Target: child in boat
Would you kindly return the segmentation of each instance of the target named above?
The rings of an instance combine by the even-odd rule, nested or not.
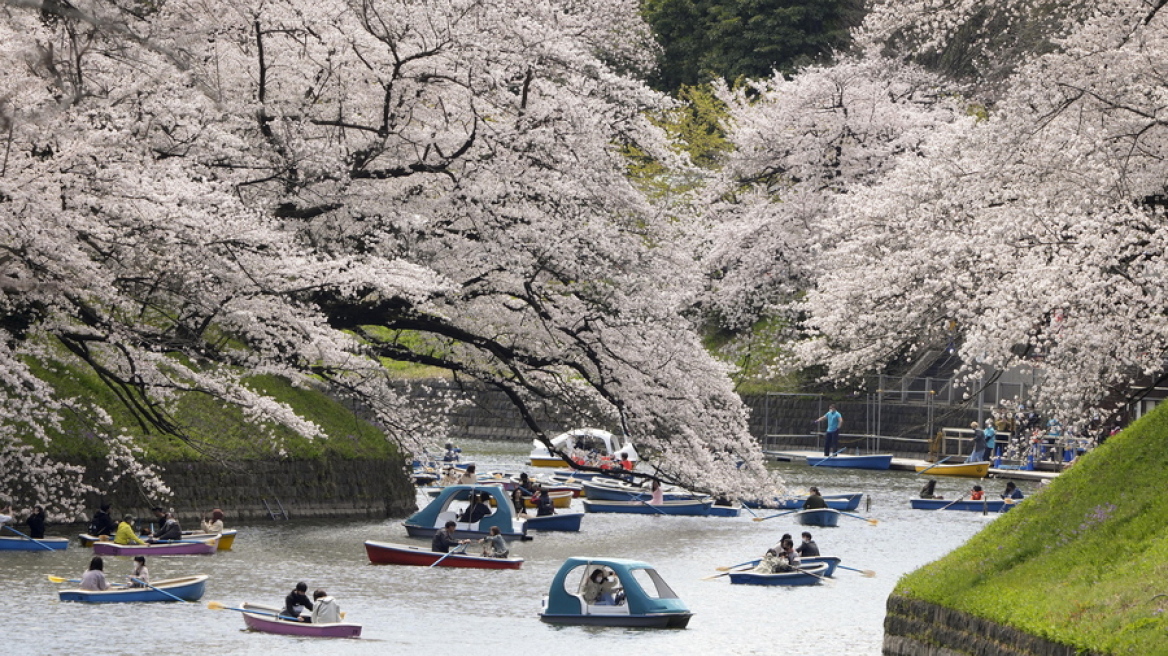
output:
[[[505,540],[502,536],[498,526],[491,526],[489,530],[489,536],[478,541],[483,544],[482,555],[487,557],[500,558],[507,558],[510,554]]]
[[[133,558],[135,565],[129,577],[130,581],[130,587],[146,587],[149,582],[149,573],[146,564],[145,556],[139,555]]]
[[[975,485],[970,493],[970,499],[975,501],[978,500],[982,500],[984,496],[983,488],[979,485]]]

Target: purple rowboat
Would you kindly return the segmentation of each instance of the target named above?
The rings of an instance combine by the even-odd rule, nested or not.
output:
[[[153,543],[144,545],[122,545],[111,542],[96,542],[92,544],[95,555],[131,556],[138,555],[189,555],[212,554],[217,550],[218,536],[204,540],[190,540]]]
[[[251,630],[269,633],[310,637],[351,638],[361,637],[362,625],[347,623],[326,623],[320,624],[286,620],[279,617],[282,609],[244,602],[240,608],[246,625]]]

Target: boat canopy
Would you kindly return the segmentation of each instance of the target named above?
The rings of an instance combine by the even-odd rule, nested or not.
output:
[[[415,513],[405,520],[406,524],[430,527],[442,527],[448,519],[457,521],[455,509],[459,502],[465,502],[468,506],[472,494],[481,495],[486,494],[495,500],[495,508],[492,513],[481,518],[473,527],[465,522],[458,522],[461,529],[473,528],[473,530],[485,532],[492,526],[498,526],[505,535],[514,532],[513,523],[515,517],[512,505],[501,485],[454,485],[443,488],[437,497],[424,508]]]
[[[615,577],[615,585],[611,588],[617,599],[616,607],[624,605],[628,615],[641,615],[671,613],[689,613],[688,609],[672,589],[650,564],[638,561],[608,558],[572,557],[565,561],[551,583],[545,611],[549,615],[582,615],[597,611],[595,606],[591,605],[583,596],[584,587],[592,573],[599,569],[607,577]]]
[[[586,452],[595,451],[603,455],[617,459],[621,453],[628,455],[629,460],[636,461],[638,457],[636,450],[631,443],[625,440],[620,436],[601,429],[591,428],[579,428],[561,434],[552,439],[552,443],[556,450],[569,454],[578,449]],[[538,440],[533,440],[533,455],[549,456],[550,455],[543,443]]]

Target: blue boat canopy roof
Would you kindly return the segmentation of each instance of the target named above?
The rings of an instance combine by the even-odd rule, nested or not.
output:
[[[423,526],[438,526],[440,514],[447,510],[451,504],[457,501],[469,501],[471,494],[487,494],[495,499],[496,505],[495,511],[478,521],[479,530],[485,532],[492,526],[498,526],[503,533],[510,533],[515,518],[512,505],[504,489],[497,485],[454,485],[444,488],[434,500],[424,508],[415,513],[405,520],[405,524],[413,524]]]
[[[570,557],[563,564],[553,579],[550,587],[545,611],[547,615],[583,615],[589,602],[584,599],[582,593],[585,580],[598,568],[608,576],[615,575],[617,582],[616,587],[623,595],[621,603],[627,604],[629,615],[689,613],[688,608],[651,565],[641,561],[615,558],[593,557]]]

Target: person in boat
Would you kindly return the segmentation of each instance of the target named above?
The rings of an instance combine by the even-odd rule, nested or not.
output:
[[[146,564],[146,556],[138,555],[133,558],[135,564],[129,577],[130,581],[130,587],[146,587],[149,583],[149,573]]]
[[[537,510],[537,516],[546,516],[555,514],[554,503],[549,491],[542,485],[538,485],[532,499],[536,502]]]
[[[33,509],[26,521],[29,529],[29,534],[31,538],[38,539],[44,538],[45,533],[46,515],[44,509],[39,505],[34,505]]]
[[[812,538],[812,536],[809,532],[805,531],[801,534],[802,542],[795,550],[797,554],[800,558],[807,558],[820,556],[819,548]]]
[[[223,520],[225,516],[221,509],[216,508],[211,511],[210,516],[210,520],[204,515],[201,522],[202,530],[206,533],[217,533],[221,534],[224,530],[224,524]]]
[[[480,494],[471,492],[470,503],[464,511],[458,521],[470,523],[474,523],[491,514],[491,510],[485,498],[488,494],[484,493]]]
[[[316,589],[313,594],[313,606],[309,615],[299,617],[301,620],[311,622],[316,624],[337,623],[341,622],[341,612],[339,606],[333,597],[329,596],[325,590],[321,589]]]
[[[921,499],[943,499],[943,497],[935,493],[936,479],[928,479],[923,487],[922,487],[919,495]]]
[[[1008,481],[1005,488],[1004,492],[1000,495],[1003,500],[1020,500],[1024,498],[1023,494],[1013,481]]]
[[[784,536],[779,545],[768,550],[755,568],[753,572],[764,574],[772,574],[793,571],[798,567],[798,556],[794,550],[793,542],[788,536]]]
[[[295,618],[300,621],[301,614],[312,611],[314,607],[313,602],[307,597],[307,586],[305,582],[298,582],[294,588],[286,597],[285,602],[285,606],[281,614],[285,617]]]
[[[974,463],[981,462],[985,460],[986,439],[984,431],[981,430],[977,421],[971,422],[971,428],[973,432],[973,448],[971,453],[966,460],[967,463]]]
[[[511,494],[511,498],[517,514],[523,514],[525,511],[525,498],[532,496],[535,485],[534,481],[530,478],[526,472],[522,472],[519,477],[518,484]]]
[[[583,588],[581,595],[586,603],[593,605],[616,605],[618,601],[618,583],[614,580],[616,576],[609,576],[605,569],[598,567],[591,572]]]
[[[979,485],[974,485],[969,495],[970,500],[976,501],[984,499],[984,493],[983,488]]]
[[[507,558],[509,555],[509,549],[505,540],[502,536],[498,526],[491,526],[489,530],[489,536],[478,541],[483,544],[482,555],[487,557],[500,558]]]
[[[458,462],[460,459],[461,449],[457,447],[451,442],[446,442],[445,447],[445,451],[443,457],[443,462]]]
[[[842,416],[837,410],[835,404],[830,404],[828,412],[815,421],[816,425],[821,421],[826,421],[825,431],[824,452],[824,457],[829,457],[835,453],[838,445],[840,429],[842,426]]]
[[[803,510],[822,509],[828,507],[818,488],[814,486],[809,488],[810,493],[803,506]]]
[[[118,523],[110,516],[110,503],[103,503],[95,514],[88,528],[89,534],[96,537],[104,535],[114,535],[118,528]]]
[[[135,519],[132,515],[126,514],[117,528],[114,542],[119,545],[142,544],[146,544],[137,534],[133,527]]]
[[[447,521],[443,529],[436,532],[433,539],[431,548],[432,552],[443,553],[449,553],[451,547],[467,544],[470,540],[458,540],[454,537],[457,524],[453,521]]]
[[[654,479],[651,484],[651,498],[649,502],[650,505],[664,505],[664,493],[658,480]]]
[[[462,474],[459,480],[459,484],[468,485],[476,485],[478,481],[475,464],[472,464],[467,466],[465,471]]]
[[[0,530],[6,524],[14,523],[13,511],[10,504],[4,508],[0,508]]]
[[[84,573],[79,584],[79,588],[83,590],[96,591],[102,591],[110,589],[110,585],[107,581],[104,574],[104,566],[103,559],[99,556],[94,556],[91,560],[88,570]]]
[[[182,531],[181,526],[175,517],[173,512],[163,512],[160,507],[153,510],[161,523],[161,524],[148,540],[148,542],[154,542],[182,540]]]
[[[460,478],[461,474],[457,468],[452,465],[446,465],[443,470],[443,475],[438,484],[440,486],[444,487],[452,485],[456,485],[460,483]]]
[[[626,452],[621,452],[619,458],[619,464],[622,470],[627,471],[631,471],[634,469],[634,465]]]

